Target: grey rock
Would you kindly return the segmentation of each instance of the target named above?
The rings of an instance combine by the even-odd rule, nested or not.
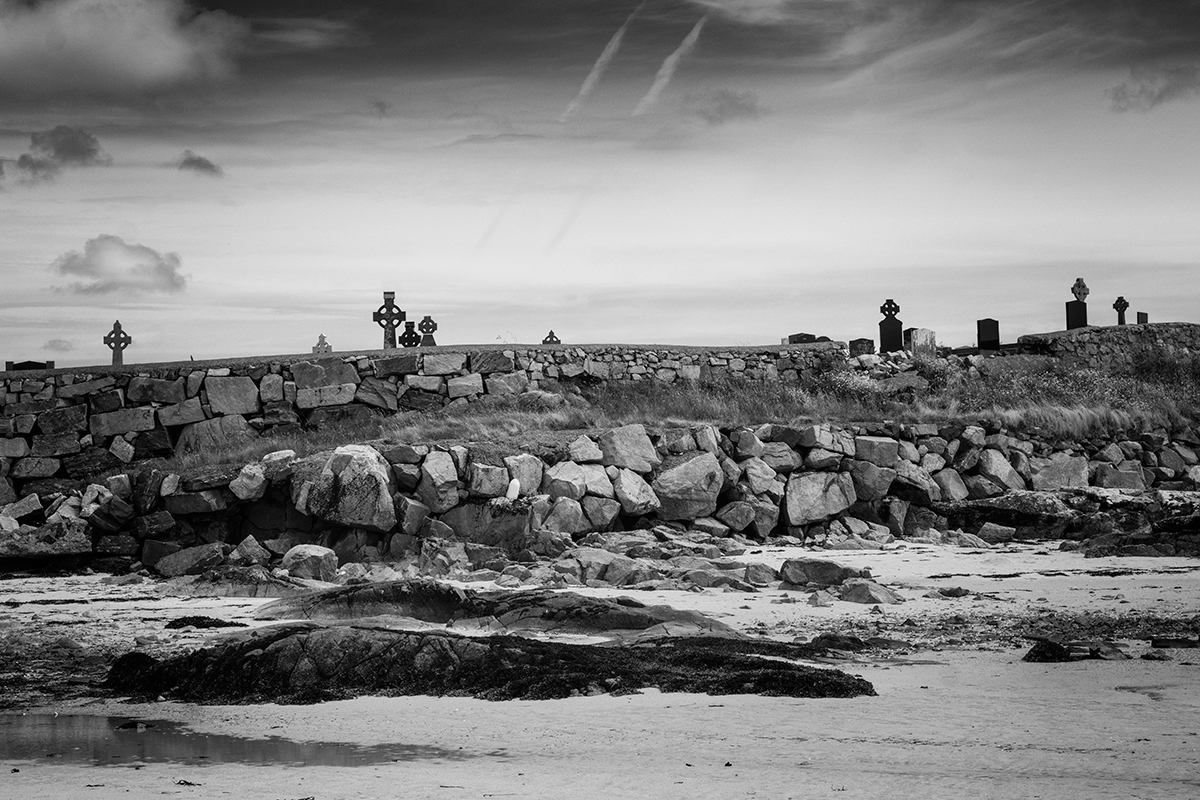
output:
[[[177,445],[177,450],[180,454],[210,452],[218,452],[239,447],[257,439],[258,435],[241,416],[226,416],[195,423],[184,427]]]
[[[1030,460],[1031,476],[1031,486],[1034,490],[1045,491],[1067,488],[1085,488],[1088,484],[1088,463],[1086,458],[1060,452],[1052,454],[1049,458],[1035,458]]]
[[[660,501],[651,487],[637,472],[627,468],[621,468],[613,482],[615,497],[620,503],[624,513],[631,515],[643,515],[655,512],[660,508]]]
[[[174,578],[186,575],[198,575],[222,564],[225,558],[224,546],[219,541],[194,547],[186,548],[161,558],[153,565],[156,572],[167,578]]]
[[[544,468],[543,462],[536,456],[526,453],[504,458],[504,463],[508,470],[510,478],[519,481],[520,487],[520,496],[525,497],[537,494],[540,490]]]
[[[271,559],[271,553],[258,542],[252,535],[247,535],[228,556],[227,563],[233,566],[240,566],[267,565]]]
[[[888,437],[868,436],[855,437],[855,456],[857,460],[870,462],[884,468],[894,468],[899,458],[899,443],[894,439]]]
[[[466,361],[465,353],[428,353],[423,355],[423,371],[425,375],[432,376],[457,375],[462,371]]]
[[[452,457],[448,452],[435,451],[428,453],[421,466],[421,479],[417,489],[419,497],[432,513],[439,514],[449,510],[458,504],[458,492],[457,488],[458,474]]]
[[[603,462],[603,453],[595,442],[588,435],[581,435],[570,443],[568,447],[570,459],[578,464],[597,464]]]
[[[397,520],[393,496],[395,489],[391,467],[375,448],[363,445],[344,445],[334,450],[313,482],[307,500],[307,513],[330,522],[372,531],[387,532],[395,526]]]
[[[606,466],[612,466],[640,473],[647,473],[661,464],[662,460],[642,425],[634,424],[609,431],[601,435],[598,443],[603,455],[602,463]]]
[[[981,452],[977,468],[978,474],[988,479],[1002,489],[1011,490],[1022,490],[1026,488],[1024,481],[1012,466],[1008,459],[999,450],[987,449]]]
[[[957,471],[948,467],[933,474],[932,478],[939,488],[943,500],[955,502],[969,498],[969,491],[962,478]]]
[[[261,499],[265,494],[268,487],[268,483],[263,466],[259,463],[252,463],[243,466],[238,475],[229,485],[230,489],[239,500],[246,501],[255,501]]]
[[[94,438],[107,437],[125,434],[131,432],[152,430],[155,426],[155,410],[149,407],[139,408],[120,409],[106,413],[93,414],[89,420],[89,429]]]
[[[840,585],[847,580],[857,578],[870,577],[870,571],[866,569],[862,570],[846,566],[836,562],[823,559],[809,558],[787,559],[780,568],[781,580],[794,585],[813,584],[823,586],[831,586]]]
[[[660,504],[658,514],[661,520],[691,520],[712,515],[717,509],[717,499],[724,482],[724,474],[718,461],[711,453],[704,452],[666,469],[655,478],[651,487]],[[769,471],[773,479],[774,471],[757,459],[763,469]]]
[[[334,358],[295,362],[289,366],[297,390],[343,385],[348,383],[357,385],[360,381],[360,377],[354,366],[339,359]]]
[[[258,387],[251,378],[246,376],[226,377],[210,377],[205,378],[204,386],[212,412],[215,416],[257,414],[260,408]]]
[[[338,566],[337,555],[332,549],[314,544],[300,544],[289,549],[282,559],[281,566],[293,577],[332,582],[336,579]]]
[[[838,595],[841,600],[855,603],[877,605],[902,603],[903,599],[895,592],[877,583],[864,579],[851,579],[843,584]]]
[[[469,477],[468,488],[470,495],[484,498],[501,497],[505,495],[510,479],[507,468],[479,463],[471,463],[468,472]]]
[[[852,478],[849,473],[802,473],[791,475],[788,479],[785,499],[788,520],[791,525],[804,525],[826,519],[848,509],[857,499]]]

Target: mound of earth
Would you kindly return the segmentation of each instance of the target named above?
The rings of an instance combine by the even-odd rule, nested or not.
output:
[[[731,637],[741,636],[732,628],[695,611],[681,610],[663,605],[646,605],[626,596],[613,599],[587,597],[572,593],[542,590],[483,592],[460,588],[430,580],[407,580],[339,587],[274,601],[260,608],[256,616],[263,619],[356,620],[398,615],[432,623],[509,632],[542,632],[566,634],[599,634],[628,639],[653,637],[703,635]]]
[[[562,698],[580,694],[626,693],[653,686],[665,692],[767,695],[801,697],[849,697],[876,694],[870,682],[835,670],[804,666],[779,659],[809,657],[820,651],[805,646],[708,637],[664,638],[632,646],[615,647],[568,644],[509,636],[469,637],[441,631],[414,632],[346,624],[330,625],[308,622],[236,634],[218,644],[163,661],[136,651],[119,657],[108,673],[106,687],[124,694],[199,702],[312,702],[345,698],[361,694],[471,696],[489,700]]]

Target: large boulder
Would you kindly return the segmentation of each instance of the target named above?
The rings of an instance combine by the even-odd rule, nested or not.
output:
[[[856,569],[828,560],[813,558],[800,558],[786,560],[780,568],[780,576],[784,582],[796,585],[814,584],[824,586],[840,585],[846,580],[871,576],[869,569]]]
[[[512,501],[502,498],[494,498],[480,503],[470,502],[459,505],[442,515],[441,520],[452,530],[455,537],[463,542],[486,545],[500,548],[513,555],[529,547],[534,538],[532,532],[535,522],[537,502],[527,499]]]
[[[871,502],[885,498],[897,474],[895,469],[880,467],[868,461],[859,461],[855,460],[852,464],[850,473],[858,501]]]
[[[616,498],[620,503],[624,513],[631,515],[645,515],[656,511],[660,508],[661,504],[659,499],[651,487],[641,476],[631,469],[620,469],[613,483]]]
[[[345,445],[336,449],[326,462],[310,489],[307,501],[307,512],[329,522],[381,532],[390,531],[397,522],[393,497],[395,490],[393,475],[390,465],[374,448],[363,445]]]
[[[458,504],[457,471],[453,458],[449,453],[442,451],[433,451],[426,456],[421,465],[421,476],[416,493],[433,514],[439,514],[449,510]]]
[[[22,526],[10,531],[0,533],[0,558],[49,558],[65,556],[90,555],[92,551],[92,544],[85,519],[65,518],[49,523],[37,528]]]
[[[969,498],[969,492],[962,478],[957,471],[952,468],[946,468],[935,473],[931,476],[939,489],[943,500],[955,502]]]
[[[705,452],[663,471],[653,482],[651,486],[660,503],[659,518],[666,520],[692,520],[712,515],[717,509],[717,499],[724,481],[724,473],[716,457],[710,453]]]
[[[634,424],[611,430],[601,435],[598,443],[603,455],[602,464],[630,470],[639,473],[647,473],[661,464],[662,460],[642,425]]]
[[[891,489],[891,493],[916,505],[927,506],[942,499],[941,489],[932,477],[917,465],[907,461],[902,460],[896,463],[896,477]]]
[[[185,426],[180,436],[176,450],[181,454],[209,452],[218,452],[235,448],[254,441],[258,435],[241,416],[233,415],[210,419]]]
[[[830,473],[818,472],[793,474],[788,479],[785,498],[788,522],[795,526],[824,520],[846,510],[857,500],[853,480],[849,473]]]
[[[544,464],[537,456],[527,453],[522,453],[517,455],[504,457],[504,463],[508,470],[510,479],[519,481],[519,496],[525,497],[537,494],[540,490],[543,476]]]
[[[580,465],[572,461],[563,461],[545,470],[543,477],[543,489],[553,498],[565,497],[577,501],[582,499],[587,493],[587,476]]]
[[[1073,456],[1059,451],[1048,458],[1036,458],[1029,460],[1032,473],[1031,483],[1033,490],[1046,491],[1067,488],[1083,488],[1088,486],[1088,460],[1081,456]]]
[[[978,474],[986,478],[1000,488],[1007,490],[1025,490],[1026,486],[1024,481],[1001,451],[989,448],[983,451],[980,455],[977,467]]]
[[[338,561],[336,553],[330,548],[312,544],[301,544],[293,547],[284,554],[281,565],[292,577],[312,579],[332,583],[337,577]]]
[[[161,558],[155,563],[154,568],[162,577],[173,578],[188,575],[198,575],[222,564],[225,558],[225,548],[219,541],[194,547],[187,548]]]

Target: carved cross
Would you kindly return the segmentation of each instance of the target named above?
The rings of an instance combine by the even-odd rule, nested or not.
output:
[[[1114,303],[1113,308],[1118,312],[1118,325],[1126,325],[1126,320],[1125,314],[1130,305],[1123,296],[1119,296]]]
[[[1090,291],[1082,278],[1078,278],[1072,286],[1071,290],[1077,301],[1084,302],[1090,293]]]
[[[396,349],[396,337],[395,332],[400,323],[405,321],[406,317],[405,312],[394,304],[395,292],[384,292],[384,303],[373,313],[373,319],[384,331],[384,349]]]
[[[545,338],[543,339],[542,344],[547,345],[554,345],[561,344],[559,337],[557,337],[552,329],[551,329]]]
[[[900,307],[894,300],[889,298],[880,308],[880,313],[889,318],[893,318],[900,312]]]
[[[117,366],[123,365],[123,351],[132,343],[132,339],[122,328],[121,324],[118,319],[114,324],[112,331],[105,335],[103,339],[103,343],[113,350],[112,359],[112,365]]]
[[[415,327],[416,323],[412,321],[405,321],[405,329],[399,340],[401,345],[406,348],[415,347],[419,345],[421,341],[420,335],[416,332]]]
[[[420,346],[436,346],[433,334],[438,328],[437,324],[430,315],[426,315],[417,326],[419,331],[423,334],[420,342]]]

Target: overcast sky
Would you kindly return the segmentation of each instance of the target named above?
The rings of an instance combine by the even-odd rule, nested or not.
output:
[[[439,343],[537,342],[552,327],[565,342],[763,344],[800,330],[843,340],[876,334],[880,303],[894,297],[906,326],[932,327],[947,346],[973,343],[977,318],[998,317],[1003,339],[1061,328],[1074,279],[1088,281],[1091,321],[1110,325],[1117,294],[1156,321],[1200,321],[1200,3],[1189,0],[537,0],[225,0],[0,0],[0,358],[107,363],[102,337],[117,317],[134,339],[126,362],[306,352],[322,332],[338,350],[378,348],[383,336],[369,316],[390,289],[411,319],[436,318]]]

